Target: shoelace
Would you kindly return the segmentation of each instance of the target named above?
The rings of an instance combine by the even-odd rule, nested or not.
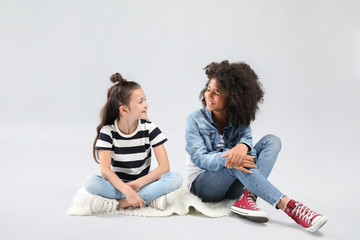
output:
[[[116,207],[116,204],[114,204],[114,201],[104,201],[102,207],[101,212],[106,212],[106,213],[114,211]]]
[[[256,201],[256,195],[255,195],[252,193],[250,191],[247,197],[247,201],[250,206],[254,208],[257,208],[255,201]]]
[[[317,213],[313,211],[307,207],[302,204],[298,203],[295,203],[296,207],[292,210],[292,214],[299,217],[302,221],[309,223],[310,223],[310,221]]]

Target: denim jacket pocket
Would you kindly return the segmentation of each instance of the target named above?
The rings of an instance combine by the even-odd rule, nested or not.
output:
[[[216,131],[214,130],[202,130],[200,131],[203,136],[204,141],[208,151],[213,151],[214,147],[213,145],[215,142],[216,135]]]

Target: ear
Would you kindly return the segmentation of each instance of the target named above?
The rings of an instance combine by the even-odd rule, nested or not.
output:
[[[127,114],[128,112],[127,108],[124,106],[120,106],[119,109],[120,114]]]

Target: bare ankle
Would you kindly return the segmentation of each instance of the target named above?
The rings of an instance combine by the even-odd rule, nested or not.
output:
[[[288,197],[282,197],[280,201],[277,205],[278,208],[283,210],[285,209],[287,205],[290,200]]]

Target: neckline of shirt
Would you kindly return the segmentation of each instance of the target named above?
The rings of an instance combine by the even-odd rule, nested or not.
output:
[[[130,134],[124,134],[123,131],[122,133],[118,127],[118,123],[117,125],[118,119],[115,119],[114,123],[115,129],[118,133],[119,135],[120,133],[120,136],[128,138],[132,137],[138,132],[140,128],[141,121],[142,120],[138,119],[137,129],[136,127],[135,131]]]

